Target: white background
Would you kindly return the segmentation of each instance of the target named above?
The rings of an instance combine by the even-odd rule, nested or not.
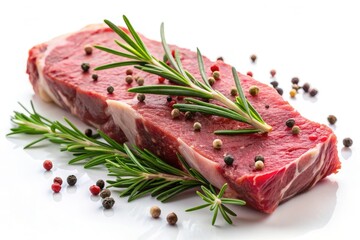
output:
[[[358,125],[359,106],[358,93],[360,63],[359,30],[360,19],[359,8],[355,1],[197,1],[193,0],[171,1],[73,1],[10,0],[0,2],[0,22],[1,26],[0,49],[1,103],[0,147],[1,151],[0,168],[0,229],[1,239],[174,239],[321,239],[332,237],[356,236],[358,227],[360,189],[358,180],[360,131]],[[168,42],[192,49],[199,47],[203,54],[214,60],[219,56],[242,72],[253,71],[255,78],[268,84],[271,80],[269,72],[272,68],[277,70],[276,78],[284,90],[284,97],[305,116],[316,121],[327,124],[326,116],[334,113],[339,119],[333,128],[339,140],[339,156],[343,164],[340,172],[328,178],[309,191],[283,204],[272,215],[265,215],[246,208],[235,208],[238,215],[231,227],[218,217],[217,226],[210,226],[211,216],[209,212],[185,213],[185,209],[201,203],[196,196],[188,195],[166,204],[161,204],[149,197],[129,203],[115,195],[116,204],[113,209],[104,211],[98,198],[91,197],[87,188],[100,178],[106,179],[106,172],[102,170],[84,171],[81,166],[70,166],[66,164],[70,156],[59,152],[57,146],[47,145],[29,150],[21,148],[33,138],[23,136],[5,137],[11,127],[10,118],[13,110],[20,110],[19,101],[28,107],[31,99],[39,111],[51,119],[58,120],[69,115],[52,105],[45,104],[35,97],[25,71],[28,51],[32,46],[62,34],[75,31],[90,23],[99,23],[106,18],[122,26],[122,14],[127,15],[138,31],[153,39],[159,39],[159,27],[161,22],[165,22],[166,33]],[[294,99],[289,99],[290,79],[297,75],[302,83],[308,82],[320,91],[315,99],[301,93]],[[50,188],[53,177],[60,176],[65,180],[69,174],[76,174],[79,180],[76,187],[70,188],[64,185],[60,194],[53,194]],[[157,203],[163,211],[161,218],[155,221],[149,217],[148,209]],[[174,210],[180,219],[176,227],[166,225],[166,214]],[[42,170],[42,162],[46,159],[53,160],[55,167],[50,173]],[[352,149],[343,149],[342,142],[343,137],[350,137],[355,141]],[[259,57],[255,65],[250,62],[249,56],[254,53]],[[82,129],[87,127],[71,117]]]

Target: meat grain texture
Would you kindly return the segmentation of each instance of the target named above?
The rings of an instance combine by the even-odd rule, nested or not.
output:
[[[134,77],[138,76],[145,79],[145,85],[158,84],[158,76],[145,73],[131,67],[118,68],[94,72],[95,67],[112,62],[124,61],[125,59],[94,49],[91,55],[87,55],[84,50],[85,45],[100,45],[115,48],[114,39],[119,39],[112,31],[103,25],[91,25],[78,32],[61,36],[32,48],[29,52],[27,71],[35,92],[45,101],[55,103],[78,117],[84,122],[101,130],[120,143],[127,142],[149,150],[173,165],[180,167],[175,153],[180,153],[192,167],[196,169],[214,185],[220,188],[224,183],[228,183],[227,196],[243,199],[253,208],[266,213],[272,213],[279,204],[312,187],[323,178],[338,171],[341,167],[336,146],[337,140],[331,129],[324,125],[314,122],[303,117],[271,87],[239,73],[239,77],[246,96],[267,123],[273,127],[273,131],[267,134],[255,134],[232,136],[217,136],[213,134],[214,130],[227,129],[236,129],[246,126],[239,122],[214,116],[196,114],[188,121],[183,115],[176,119],[172,119],[170,107],[165,96],[157,95],[146,95],[145,102],[138,102],[136,94],[127,92],[128,89],[137,85],[135,81],[130,85],[125,82],[126,70],[132,68]],[[231,99],[230,90],[234,85],[231,70],[231,66],[221,61],[215,62],[220,69],[221,77],[213,86]],[[200,79],[195,52],[172,45],[171,49],[179,50],[184,68]],[[162,59],[164,52],[160,43],[141,36],[151,53],[156,57]],[[293,135],[285,123],[288,118],[294,118],[301,131],[300,135]],[[254,157],[261,154],[265,159],[265,168],[258,172],[254,167]],[[260,87],[260,93],[255,97],[248,94],[248,89],[254,85]],[[219,151],[213,148],[212,143],[215,138],[220,138],[223,142],[223,146]],[[230,153],[235,159],[232,166],[226,166],[223,157]],[[204,57],[204,62],[207,75],[211,75],[210,67],[215,63]],[[196,120],[202,124],[201,131],[193,131],[193,125]],[[80,65],[85,62],[90,64],[90,71],[83,72]],[[108,86],[114,86],[114,91],[111,95],[107,91]],[[99,76],[97,81],[93,81],[92,76],[93,72]],[[164,84],[169,84],[167,80]]]

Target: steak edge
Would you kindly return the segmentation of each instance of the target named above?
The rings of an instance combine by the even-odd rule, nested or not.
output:
[[[53,102],[79,118],[86,123],[103,131],[118,142],[128,142],[149,150],[173,165],[180,167],[175,153],[180,153],[192,167],[196,169],[217,188],[228,182],[227,196],[245,200],[249,206],[266,213],[272,213],[279,204],[312,187],[323,178],[338,171],[341,167],[336,146],[337,140],[331,129],[324,125],[305,119],[295,110],[271,87],[239,73],[240,79],[246,96],[267,123],[273,127],[273,131],[267,134],[254,134],[234,136],[215,136],[212,131],[220,129],[235,129],[246,125],[232,120],[200,114],[196,114],[189,120],[182,115],[177,119],[171,119],[171,109],[165,96],[147,95],[144,104],[137,101],[136,94],[127,92],[128,87],[137,86],[136,81],[130,85],[125,82],[126,71],[129,67],[105,70],[96,72],[99,77],[97,81],[92,81],[93,68],[107,63],[125,60],[94,49],[92,55],[86,55],[83,49],[86,44],[99,45],[115,48],[113,40],[118,38],[112,31],[103,25],[90,25],[78,32],[61,36],[32,48],[29,52],[27,71],[34,90],[44,101]],[[217,61],[221,75],[221,80],[215,82],[213,88],[232,98],[229,91],[234,84],[232,79],[231,66],[221,61]],[[196,53],[186,49],[171,45],[171,49],[179,49],[184,68],[200,79],[197,67]],[[141,36],[145,44],[154,56],[161,59],[164,54],[160,43]],[[145,85],[158,84],[157,76],[141,72],[131,67],[134,76],[145,78]],[[301,131],[299,135],[293,135],[290,129],[285,126],[285,121],[290,118],[294,118]],[[265,157],[265,167],[261,172],[254,169],[254,158],[257,154]],[[257,85],[260,89],[259,95],[254,97],[247,93],[251,85]],[[212,149],[212,141],[219,137],[223,142],[223,147],[219,150]],[[234,156],[235,160],[232,166],[227,166],[222,159],[228,154]],[[205,68],[209,77],[211,73],[210,66],[215,63],[204,57]],[[192,125],[196,120],[202,124],[201,132],[194,132]],[[85,62],[90,63],[90,72],[82,72],[80,65]],[[115,90],[112,95],[107,92],[107,86],[113,86]],[[264,105],[269,105],[268,110]]]

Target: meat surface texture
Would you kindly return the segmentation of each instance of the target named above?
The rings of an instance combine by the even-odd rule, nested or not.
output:
[[[227,196],[243,199],[250,206],[262,212],[272,213],[279,204],[312,187],[322,179],[340,169],[340,164],[336,145],[337,140],[331,129],[326,126],[309,120],[303,117],[295,110],[271,87],[239,73],[240,79],[246,96],[267,123],[273,127],[273,131],[267,134],[254,134],[231,136],[216,136],[213,131],[223,129],[237,129],[245,125],[239,122],[219,117],[200,114],[194,114],[190,120],[181,115],[179,119],[172,119],[171,114],[172,109],[167,100],[167,96],[157,95],[146,95],[145,102],[138,102],[136,94],[127,92],[130,87],[138,86],[135,80],[130,86],[125,80],[127,69],[133,69],[133,78],[142,77],[145,81],[144,85],[159,84],[157,76],[142,72],[132,67],[118,68],[94,72],[94,68],[101,65],[126,60],[96,49],[89,55],[85,54],[84,46],[88,44],[117,48],[113,39],[119,39],[111,30],[102,25],[91,25],[75,33],[61,36],[32,48],[29,52],[27,71],[35,92],[45,101],[55,103],[78,117],[86,123],[100,129],[119,142],[128,142],[149,150],[175,166],[180,166],[175,153],[180,153],[192,167],[196,169],[214,185],[220,188],[224,183],[228,183]],[[221,79],[212,86],[232,99],[229,91],[234,85],[230,66],[222,61],[212,62],[204,57],[204,62],[207,75],[211,75],[210,67],[215,64],[220,68]],[[200,79],[195,52],[172,45],[171,49],[179,50],[183,67]],[[141,36],[151,53],[156,57],[162,59],[164,52],[160,43]],[[297,136],[284,123],[290,118],[294,118],[301,131]],[[254,157],[261,154],[265,159],[265,169],[255,170]],[[258,86],[261,92],[255,97],[248,94],[248,89],[254,85]],[[224,164],[224,157],[230,153],[235,159],[231,167]],[[223,141],[222,149],[213,149],[212,143],[217,137]],[[202,126],[201,131],[193,131],[194,121],[200,122]],[[90,63],[89,72],[82,72],[81,63]],[[111,95],[107,91],[108,86],[114,86],[114,91]],[[98,75],[97,82],[92,79],[93,73]],[[178,102],[183,102],[182,98],[172,97]],[[163,84],[170,84],[166,80]]]

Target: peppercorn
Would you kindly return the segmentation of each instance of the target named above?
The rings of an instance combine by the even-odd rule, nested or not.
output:
[[[97,81],[98,79],[98,75],[96,74],[92,74],[92,77],[93,81]]]
[[[266,104],[265,107],[267,109],[269,109],[270,106]]]
[[[100,197],[104,199],[104,198],[112,196],[111,195],[111,191],[109,189],[105,189],[100,192]]]
[[[141,86],[144,84],[144,79],[140,77],[139,79],[138,77],[137,83],[140,87]]]
[[[301,87],[299,85],[295,84],[294,84],[292,85],[292,89],[296,90],[297,93],[298,91]]]
[[[50,171],[52,169],[53,165],[51,161],[49,160],[45,160],[43,163],[43,168],[44,166],[45,170]]]
[[[170,96],[167,97],[167,102],[171,102],[172,101],[172,97]]]
[[[258,155],[256,156],[255,156],[254,160],[255,162],[260,161],[265,162],[265,160],[263,156],[262,155]]]
[[[250,57],[251,61],[254,63],[256,61],[257,57],[255,54],[252,54]]]
[[[165,79],[164,77],[160,77],[159,75],[158,80],[159,83],[164,83]]]
[[[270,72],[270,73],[273,78],[276,74],[276,70],[274,69],[273,68]]]
[[[264,169],[265,165],[263,161],[259,160],[260,161],[256,161],[254,165],[255,165],[255,170],[256,170],[260,171]]]
[[[315,89],[311,89],[309,93],[311,97],[313,97],[317,95],[318,94],[318,90],[314,88]]]
[[[281,95],[283,95],[283,89],[278,87],[275,88],[277,92]]]
[[[57,183],[61,185],[62,185],[63,181],[61,177],[56,177],[53,179],[53,183]]]
[[[298,125],[297,127],[296,125],[292,127],[292,134],[294,135],[298,135],[300,133],[300,129]]]
[[[195,131],[200,131],[202,127],[201,123],[197,122],[196,121],[193,125],[194,132]]]
[[[115,203],[115,200],[111,197],[106,197],[102,202],[102,206],[106,209],[111,209]]]
[[[126,71],[126,75],[133,75],[133,70],[131,69],[127,69]]]
[[[332,125],[335,124],[337,120],[336,116],[332,115],[329,115],[327,118],[328,122]]]
[[[249,89],[249,93],[253,96],[254,96],[258,95],[259,91],[259,88],[256,86],[251,86]]]
[[[213,148],[217,149],[221,149],[223,143],[221,139],[215,139],[213,142]]]
[[[125,78],[126,83],[129,85],[133,82],[134,79],[133,78],[131,75],[127,75]]]
[[[70,186],[74,186],[75,185],[77,181],[77,177],[74,175],[69,175],[67,178],[67,182]]]
[[[105,185],[105,184],[104,180],[100,179],[98,181],[97,179],[96,185],[99,187],[101,188],[99,189],[103,189]]]
[[[226,165],[231,166],[232,165],[234,161],[234,157],[231,155],[229,154],[224,157],[224,161]]]
[[[145,98],[145,94],[139,93],[137,96],[138,101],[140,102],[144,102],[144,101],[146,97]]]
[[[175,108],[171,111],[171,116],[174,120],[175,119],[180,117],[180,110]]]
[[[84,47],[84,52],[85,50],[86,55],[91,55],[93,50],[92,46],[90,44],[86,44]]]
[[[167,217],[167,221],[170,225],[174,225],[176,224],[178,220],[177,215],[173,212],[172,212],[168,214]]]
[[[237,89],[233,87],[234,88],[231,88],[230,92],[231,96],[236,96],[238,94]]]
[[[61,189],[61,185],[58,183],[56,182],[51,185],[51,189],[56,193],[59,193]]]
[[[92,137],[92,129],[89,128],[85,130],[84,134],[88,137]]]
[[[175,100],[173,100],[169,102],[169,107],[173,108],[173,105],[177,103],[177,101]]]
[[[97,196],[100,192],[101,191],[100,187],[96,185],[91,185],[89,189],[92,194],[92,195]]]
[[[297,92],[295,89],[291,89],[289,93],[291,98],[294,98],[296,96]]]
[[[278,87],[279,84],[278,81],[274,80],[275,81],[271,81],[270,83],[274,88]]]
[[[210,77],[209,76],[208,81],[211,87],[215,82],[215,81],[214,77]]]
[[[82,63],[81,66],[81,70],[82,68],[83,72],[88,72],[90,68],[90,64],[88,63]]]
[[[224,58],[220,56],[220,57],[217,58],[217,61],[224,61]]]
[[[220,78],[220,72],[218,71],[214,71],[212,75],[215,80],[219,80]]]
[[[219,71],[219,67],[218,66],[214,64],[214,66],[213,64],[210,68],[212,72]]]
[[[248,71],[247,74],[248,76],[253,77],[253,73],[250,71]]]
[[[107,86],[107,91],[110,95],[111,94],[114,92],[114,87],[113,86],[109,86],[108,88]]]
[[[154,218],[159,218],[159,217],[161,213],[161,209],[157,206],[154,206],[150,208],[150,215]]]
[[[308,83],[304,83],[306,84],[303,84],[302,89],[305,90],[303,91],[307,93],[308,92],[310,88],[310,84]]]
[[[186,120],[189,120],[193,118],[193,113],[189,111],[185,112],[184,116]]]
[[[344,138],[343,141],[343,145],[348,148],[349,147],[351,147],[353,143],[353,140],[350,138]]]
[[[292,128],[295,124],[295,120],[292,118],[288,119],[286,122],[286,126],[290,128]]]
[[[298,84],[299,82],[299,78],[297,77],[293,77],[291,80],[292,84]]]

